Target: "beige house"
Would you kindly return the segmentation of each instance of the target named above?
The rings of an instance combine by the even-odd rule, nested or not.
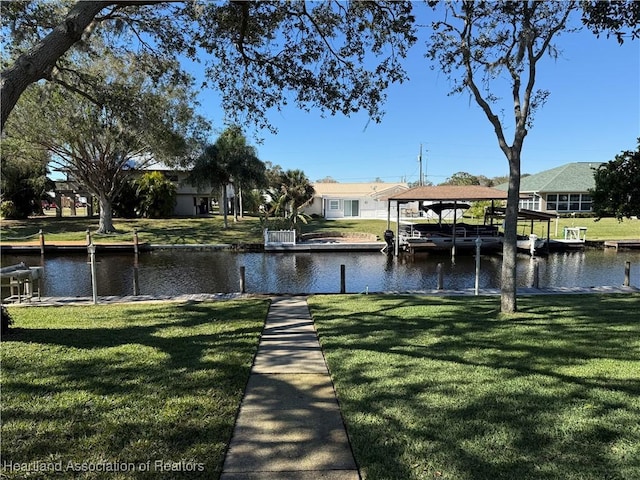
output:
[[[311,215],[317,215],[329,219],[341,219],[345,218],[358,219],[387,219],[388,211],[388,205],[387,198],[400,193],[408,189],[408,185],[404,183],[375,182],[371,183],[322,183],[314,183],[315,194],[311,203],[304,209],[304,213]],[[394,204],[391,214],[395,219],[396,212]],[[400,212],[404,216],[407,212]]]
[[[145,167],[142,171],[146,172],[159,171],[169,180],[175,184],[177,189],[176,202],[174,209],[173,214],[177,216],[196,216],[209,214],[211,210],[213,199],[220,197],[220,190],[218,186],[213,188],[209,186],[201,187],[193,186],[186,180],[190,172],[186,171],[177,170],[160,163],[155,163]],[[233,186],[227,186],[227,195],[229,199],[234,197]]]

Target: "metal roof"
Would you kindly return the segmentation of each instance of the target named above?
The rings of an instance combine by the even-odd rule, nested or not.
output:
[[[496,200],[506,200],[508,192],[489,187],[473,185],[469,186],[456,186],[444,185],[442,186],[423,186],[415,187],[396,195],[390,196],[388,200],[401,202],[422,201],[473,201]]]

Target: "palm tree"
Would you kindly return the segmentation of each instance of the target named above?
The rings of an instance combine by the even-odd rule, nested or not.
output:
[[[315,190],[302,170],[295,170],[287,170],[280,175],[279,184],[279,190],[282,195],[278,198],[278,206],[290,220],[292,226],[296,226],[298,218],[306,223],[305,217],[301,214],[300,210],[312,200],[315,193]]]
[[[204,148],[203,152],[196,160],[189,177],[190,182],[195,185],[202,185],[207,184],[221,187],[224,222],[224,227],[228,229],[228,202],[227,187],[232,184],[239,193],[243,186],[259,186],[265,183],[265,165],[257,157],[256,149],[246,143],[246,139],[239,126],[231,126],[224,131],[213,145],[209,145]],[[242,208],[236,205],[235,212]]]

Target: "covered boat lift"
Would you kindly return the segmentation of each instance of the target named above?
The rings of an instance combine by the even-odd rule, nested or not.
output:
[[[496,208],[493,202],[497,200],[502,201],[507,201],[507,192],[489,187],[471,185],[473,186],[421,186],[415,187],[395,195],[388,197],[387,231],[391,231],[391,202],[396,202],[397,208],[396,227],[394,247],[394,255],[399,255],[400,221],[400,206],[412,202],[419,202],[421,209],[424,202],[438,202],[450,204],[454,211],[452,254],[455,255],[455,243],[456,245],[455,225],[457,220],[455,214],[459,202],[461,203],[480,201],[492,201],[492,208]]]

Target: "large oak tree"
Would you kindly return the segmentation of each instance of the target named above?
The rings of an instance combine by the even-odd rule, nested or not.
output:
[[[347,2],[337,1],[309,2],[305,1],[275,2],[247,1],[239,2],[118,0],[63,2],[1,2],[2,29],[12,39],[4,48],[10,63],[3,64],[0,80],[2,128],[19,98],[29,85],[43,79],[64,84],[79,91],[84,89],[83,73],[68,56],[75,46],[90,53],[94,41],[98,39],[115,50],[148,53],[138,67],[152,75],[168,72],[166,60],[180,55],[196,62],[204,58],[208,85],[221,93],[223,108],[237,120],[252,120],[265,127],[267,110],[292,102],[303,108],[319,107],[331,113],[351,113],[364,108],[374,120],[380,120],[384,89],[392,82],[404,80],[406,76],[399,62],[415,39],[410,1]]]
[[[521,152],[536,109],[544,104],[549,92],[543,89],[536,89],[538,63],[547,55],[553,55],[557,52],[554,41],[558,35],[568,29],[567,22],[571,13],[578,8],[577,2],[543,2],[535,1],[513,2],[506,1],[492,2],[462,1],[438,5],[444,19],[434,22],[428,55],[452,81],[454,92],[469,92],[484,113],[493,128],[499,147],[506,157],[509,167],[508,196],[504,228],[505,232],[501,281],[501,310],[506,313],[515,312],[517,308],[516,290],[517,218],[521,172]],[[503,105],[512,114],[501,117],[500,110]],[[502,94],[507,98],[501,104]]]

